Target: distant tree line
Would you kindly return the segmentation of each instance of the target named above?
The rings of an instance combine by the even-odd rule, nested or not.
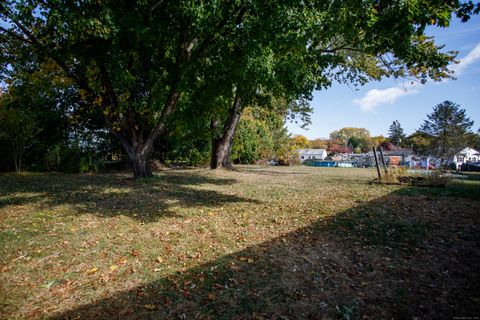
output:
[[[433,112],[427,115],[427,119],[423,123],[415,132],[407,136],[399,121],[395,120],[389,127],[388,136],[371,136],[368,129],[347,127],[333,131],[328,139],[319,139],[309,140],[302,136],[293,137],[294,141],[303,141],[299,145],[303,148],[325,149],[332,155],[338,153],[360,153],[370,151],[372,147],[382,147],[385,151],[397,150],[405,148],[412,149],[416,154],[436,156],[444,160],[450,160],[455,153],[466,147],[471,147],[480,151],[480,129],[475,133],[471,129],[475,123],[466,115],[466,111],[457,104],[450,101],[445,101],[433,107]]]

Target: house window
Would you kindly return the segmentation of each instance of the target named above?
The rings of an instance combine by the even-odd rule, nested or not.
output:
[[[302,161],[304,158],[304,156],[301,156]]]

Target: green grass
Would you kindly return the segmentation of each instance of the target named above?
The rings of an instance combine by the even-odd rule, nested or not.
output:
[[[479,180],[455,181],[444,189],[368,184],[375,176],[375,171],[367,169],[244,166],[238,171],[211,171],[206,169],[161,171],[154,179],[135,181],[125,174],[74,175],[52,174],[0,174],[0,318],[41,318],[124,319],[195,318],[204,319],[332,318],[345,316],[382,318],[443,317],[478,314],[479,305],[475,303],[479,290]]]

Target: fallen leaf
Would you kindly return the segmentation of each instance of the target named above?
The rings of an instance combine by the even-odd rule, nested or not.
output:
[[[168,297],[164,297],[163,300],[163,304],[168,307],[169,306],[173,303],[172,302],[170,298]]]
[[[234,271],[239,272],[243,269],[239,266],[237,265],[231,265],[230,268],[231,269]]]
[[[163,263],[163,259],[159,256],[154,260],[159,263]]]
[[[115,271],[118,267],[117,265],[111,265],[110,268],[111,271]]]
[[[127,259],[124,257],[122,257],[118,259],[118,262],[121,264],[126,264],[127,263]]]
[[[140,253],[138,251],[134,250],[132,250],[131,255],[135,257],[140,255]]]
[[[216,300],[216,296],[215,293],[209,293],[207,297],[207,299],[212,301]]]
[[[153,304],[146,304],[145,303],[144,308],[148,310],[152,310],[156,309],[156,306]]]
[[[97,272],[99,270],[97,269],[99,268],[95,267],[91,269],[86,272],[88,274],[86,275],[91,275]]]

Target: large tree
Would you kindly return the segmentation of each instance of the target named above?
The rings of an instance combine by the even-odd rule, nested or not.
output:
[[[438,80],[448,75],[444,64],[453,57],[440,53],[432,40],[422,35],[426,21],[400,20],[398,25],[392,26],[393,13],[396,9],[414,19],[410,8],[399,6],[373,6],[371,13],[365,14],[365,6],[357,1],[344,1],[332,6],[323,4],[297,7],[278,11],[268,17],[273,23],[262,23],[259,29],[250,28],[251,34],[236,43],[242,43],[242,47],[250,47],[254,50],[239,50],[234,56],[245,56],[244,63],[235,63],[231,79],[236,79],[242,84],[241,88],[251,93],[266,92],[275,95],[280,93],[282,97],[291,100],[292,109],[304,116],[311,110],[308,103],[313,89],[324,89],[329,87],[333,81],[352,84],[356,86],[386,76],[403,77],[408,75],[418,79],[422,82],[429,78]],[[221,121],[215,120],[212,127],[218,134],[212,141],[212,168],[231,167],[230,155],[234,134],[244,106],[252,101],[244,98],[257,96],[245,93],[244,96],[232,95],[228,115]],[[347,144],[367,150],[369,145],[368,141],[352,137]],[[402,26],[410,31],[394,34],[387,32],[383,33],[382,28],[396,28]],[[435,23],[445,26],[448,22],[444,16]],[[420,9],[424,3],[420,2],[410,4]],[[273,35],[266,37],[256,37],[263,32]]]
[[[467,135],[474,123],[466,114],[466,110],[459,108],[461,106],[450,101],[445,101],[433,107],[433,112],[427,116],[427,118],[419,129],[419,131],[432,137],[432,152],[437,155],[443,160],[447,159],[453,155],[460,148],[465,147],[468,143],[468,137]]]
[[[200,3],[184,1],[55,1],[6,1],[1,5],[2,25],[2,47],[11,54],[8,58],[29,60],[29,56],[36,56],[56,62],[63,70],[66,76],[75,81],[83,98],[89,101],[91,106],[103,112],[107,128],[121,143],[133,164],[135,178],[151,176],[149,161],[155,139],[164,132],[168,120],[178,104],[182,92],[196,78],[196,71],[209,62],[204,59],[206,51],[219,39],[237,31],[247,9],[247,5],[231,2],[218,2]]]
[[[373,144],[371,138],[369,130],[364,128],[345,127],[341,129],[334,131],[330,134],[330,139],[332,143],[347,147],[353,150],[359,147],[363,152],[367,152]]]
[[[426,133],[419,131],[417,131],[406,137],[404,144],[410,148],[417,154],[426,155],[431,154],[433,137],[430,135]]]
[[[422,0],[408,1],[281,1],[267,3],[263,1],[197,1],[191,0],[169,1],[123,1],[119,0],[95,1],[66,0],[52,1],[8,0],[0,3],[0,44],[2,48],[2,75],[11,69],[5,66],[21,62],[28,63],[32,59],[54,61],[63,71],[65,76],[74,81],[83,99],[103,114],[106,128],[119,140],[133,164],[134,177],[146,177],[152,175],[149,162],[155,140],[165,133],[167,125],[178,105],[182,103],[182,95],[204,79],[204,71],[212,65],[222,68],[232,64],[236,45],[242,36],[248,35],[246,51],[240,55],[245,58],[239,69],[227,68],[226,80],[231,86],[229,97],[233,120],[238,121],[238,106],[256,94],[261,87],[288,89],[287,98],[295,98],[329,84],[324,79],[334,79],[350,82],[351,78],[363,82],[386,75],[401,76],[410,74],[422,80],[429,78],[439,79],[448,75],[446,67],[455,55],[441,52],[434,42],[422,35],[427,25],[448,26],[452,12],[466,20],[472,12],[479,9],[470,2],[463,4],[451,0],[433,1]],[[265,57],[274,59],[275,64],[265,64],[267,73],[250,73]],[[227,140],[233,136],[230,131],[226,135]]]
[[[390,142],[397,146],[400,146],[404,141],[406,137],[406,136],[403,129],[400,124],[399,121],[395,120],[389,128],[389,135],[388,137]]]

